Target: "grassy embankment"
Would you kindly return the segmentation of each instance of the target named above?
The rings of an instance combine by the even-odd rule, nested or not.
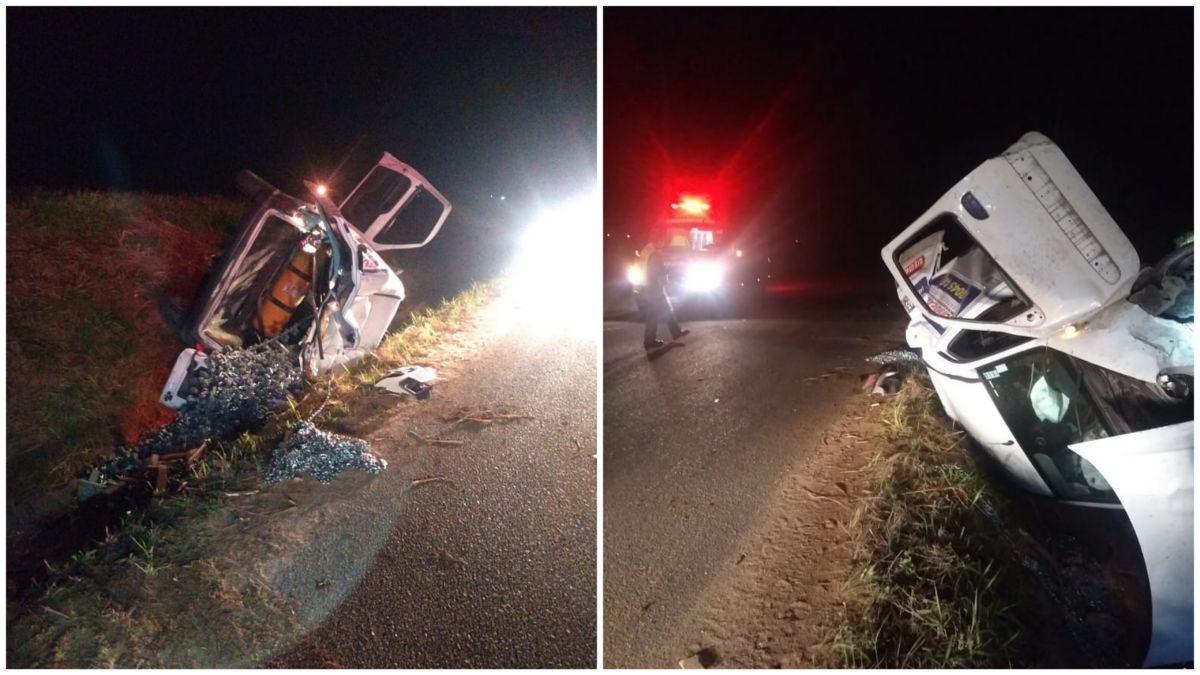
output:
[[[99,456],[169,419],[169,411],[157,403],[158,393],[182,344],[173,327],[196,291],[212,258],[244,209],[242,202],[224,197],[175,196],[84,191],[70,192],[24,190],[9,194],[7,205],[7,468],[9,505],[65,482]]]
[[[853,519],[857,566],[846,590],[853,599],[845,625],[833,640],[844,668],[1002,668],[1033,664],[1034,644],[1040,635],[1029,609],[1038,607],[1037,588],[1023,571],[1012,547],[997,529],[1003,503],[967,457],[965,433],[956,430],[942,412],[926,378],[913,376],[901,392],[884,402],[880,447],[886,448],[872,462],[877,488]]]
[[[496,297],[496,284],[478,285],[412,318],[408,326],[388,337],[377,358],[362,361],[350,369],[315,384],[293,408],[276,416],[258,433],[246,433],[232,442],[220,443],[175,481],[170,496],[158,498],[126,517],[99,545],[85,549],[52,571],[39,596],[28,601],[26,616],[10,628],[10,662],[24,666],[53,667],[202,667],[251,665],[239,660],[249,654],[272,653],[292,620],[286,604],[253,573],[236,565],[219,543],[204,535],[203,521],[236,493],[259,488],[269,453],[290,425],[325,405],[316,422],[325,424],[342,417],[373,414],[378,399],[369,395],[376,373],[398,364],[419,361],[451,333],[467,330],[479,309]],[[209,631],[214,620],[237,632],[212,636],[213,645],[201,654],[173,653],[171,636],[178,631]],[[179,595],[207,594],[208,602],[192,602]],[[189,612],[168,611],[179,606],[191,607]],[[212,658],[229,658],[229,662],[215,663]]]

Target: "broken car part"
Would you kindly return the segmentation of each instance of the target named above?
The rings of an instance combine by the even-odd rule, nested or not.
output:
[[[432,389],[432,384],[436,379],[436,370],[430,367],[420,366],[403,366],[386,373],[377,381],[374,386],[398,395],[411,395],[421,400],[429,399]]]
[[[1031,131],[1004,153],[978,166],[882,250],[883,261],[896,281],[898,295],[910,317],[905,338],[920,354],[944,408],[1025,490],[1092,508],[1124,508],[1134,527],[1150,581],[1153,625],[1145,665],[1152,666],[1192,661],[1194,416],[1191,381],[1194,367],[1193,267],[1190,241],[1145,271],[1131,243],[1063,153],[1047,137]]]
[[[181,412],[172,422],[100,464],[100,478],[110,481],[129,474],[149,456],[196,446],[208,439],[222,440],[261,420],[304,386],[303,373],[314,375],[365,356],[379,346],[405,296],[402,282],[377,252],[424,247],[437,234],[451,211],[450,203],[418,172],[386,153],[340,204],[333,204],[324,185],[307,183],[313,199],[310,203],[285,194],[251,172],[242,171],[237,183],[253,199],[232,241],[206,280],[185,331],[186,340],[197,347],[182,350],[159,399]]]

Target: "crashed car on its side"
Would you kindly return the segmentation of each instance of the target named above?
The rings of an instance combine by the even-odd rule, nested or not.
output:
[[[1045,136],[1031,131],[1000,155],[979,165],[882,250],[882,258],[897,283],[899,297],[911,319],[906,331],[907,344],[918,350],[946,412],[1027,491],[1081,505],[1125,510],[1137,534],[1149,582],[1153,622],[1145,666],[1190,662],[1193,657],[1193,476],[1194,437],[1193,380],[1194,283],[1191,242],[1180,247],[1153,267],[1142,269],[1134,247],[1060,149]]]
[[[299,347],[301,365],[308,374],[317,374],[365,356],[378,347],[404,299],[404,286],[396,272],[384,262],[379,252],[423,247],[434,238],[451,212],[451,204],[419,173],[387,152],[339,205],[330,200],[326,186],[307,182],[312,201],[305,201],[284,193],[248,171],[239,175],[239,185],[254,198],[231,244],[201,290],[184,336],[199,347],[182,352],[160,398],[168,407],[181,408],[194,390],[193,375],[204,368],[205,353],[249,347],[277,337]]]

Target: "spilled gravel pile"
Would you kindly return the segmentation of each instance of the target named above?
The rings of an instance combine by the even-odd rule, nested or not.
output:
[[[387,466],[387,462],[371,453],[368,443],[361,439],[330,433],[319,429],[309,421],[301,421],[293,427],[284,443],[273,452],[264,482],[269,485],[307,474],[322,483],[328,483],[339,473],[348,469],[357,469],[373,475],[381,473]]]
[[[263,422],[270,413],[286,405],[288,396],[298,394],[306,384],[294,352],[277,339],[245,349],[227,350],[208,356],[208,369],[197,374],[189,399],[172,421],[142,438],[136,445],[120,447],[113,457],[103,459],[95,470],[98,482],[111,482],[131,474],[151,455],[178,452],[197,447],[207,440],[224,440],[234,436],[251,426]]]

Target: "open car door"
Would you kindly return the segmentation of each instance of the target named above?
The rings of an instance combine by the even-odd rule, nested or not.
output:
[[[339,206],[342,215],[361,236],[363,242],[376,251],[420,248],[429,243],[436,235],[452,210],[449,201],[417,171],[385,152],[379,161]]]
[[[1037,338],[1049,338],[1069,324],[1083,321],[1103,308],[1127,297],[1139,271],[1139,259],[1130,242],[1059,148],[1043,135],[1030,131],[1000,157],[986,161],[964,178],[882,250],[883,259],[896,281],[907,306],[917,307],[943,327],[993,331]],[[972,315],[967,309],[978,298],[991,293],[997,294],[985,313]],[[941,252],[930,250],[930,242],[938,242],[941,233]]]
[[[1194,590],[1193,578],[1194,504],[1194,421],[1072,445],[1071,449],[1097,468],[1112,487],[1130,518],[1142,552],[1150,587],[1152,624],[1150,641],[1144,665],[1149,667],[1193,662]]]

